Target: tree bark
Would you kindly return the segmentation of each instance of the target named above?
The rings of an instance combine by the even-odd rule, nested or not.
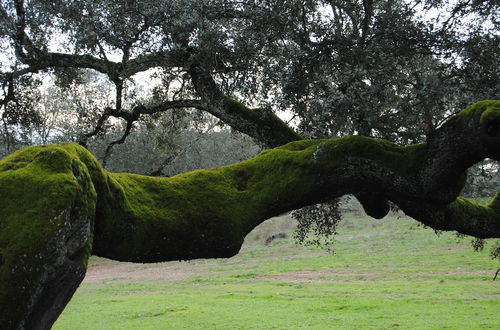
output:
[[[0,321],[7,329],[30,328],[49,328],[61,312],[83,278],[90,249],[97,255],[123,261],[144,262],[231,256],[238,253],[245,235],[264,220],[287,211],[322,202],[347,194],[358,194],[368,214],[381,218],[388,212],[387,200],[395,202],[404,212],[430,227],[441,230],[451,230],[481,238],[500,238],[500,194],[487,206],[477,205],[456,197],[463,186],[465,169],[485,158],[500,160],[500,101],[482,101],[464,110],[440,128],[429,143],[402,147],[388,141],[359,136],[321,140],[301,140],[263,152],[253,159],[216,169],[194,171],[169,178],[158,178],[105,171],[86,149],[76,144],[27,147],[0,161],[0,308]]]
[[[225,95],[220,91],[212,77],[207,71],[197,65],[193,65],[189,70],[193,84],[197,92],[201,99],[203,109],[220,119],[233,128],[252,137],[257,141],[261,143],[268,148],[273,148],[294,141],[303,139],[300,135],[292,129],[278,117],[269,109],[263,108],[252,109],[246,106],[242,103]]]
[[[96,194],[86,167],[74,154],[72,158],[63,148],[37,146],[15,153],[0,161],[0,243],[0,322],[2,329],[49,329],[63,310],[84,277],[92,245],[93,226],[95,216]]]

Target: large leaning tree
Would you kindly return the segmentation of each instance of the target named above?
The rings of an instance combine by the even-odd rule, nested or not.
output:
[[[50,328],[83,279],[89,255],[93,254],[118,260],[144,262],[231,256],[237,253],[247,232],[269,217],[304,206],[326,202],[348,193],[356,196],[368,214],[379,219],[389,212],[389,201],[420,222],[438,230],[452,230],[479,238],[500,238],[500,194],[487,206],[480,206],[459,198],[468,168],[486,158],[500,161],[500,101],[472,101],[499,98],[498,6],[492,1],[456,1],[452,7],[445,1],[311,1],[96,1],[0,0],[0,33],[1,133],[5,145],[15,144],[23,127],[37,124],[37,90],[53,76],[59,87],[77,88],[81,75],[93,71],[110,80],[112,100],[97,112],[92,128],[78,136],[77,143],[27,147],[0,160],[0,324],[9,329]],[[143,118],[168,111],[189,111],[193,109],[209,113],[227,125],[250,136],[268,149],[250,160],[215,169],[194,171],[169,178],[109,173],[85,147],[104,131],[112,119],[124,121],[123,135],[108,146],[104,161],[116,144],[123,144]],[[136,97],[130,91],[140,79],[154,84],[151,93]],[[280,111],[293,115],[297,124],[293,129],[275,114]],[[438,18],[418,13],[442,11]]]
[[[383,140],[360,136],[326,139],[300,140],[263,152],[253,159],[215,169],[193,171],[168,178],[161,178],[122,173],[108,173],[86,149],[76,143],[27,147],[12,154],[0,161],[0,298],[2,325],[8,328],[49,328],[63,309],[84,277],[90,254],[124,261],[147,262],[233,256],[239,251],[245,237],[252,229],[265,220],[289,210],[324,201],[350,193],[358,196],[367,214],[377,218],[383,218],[389,211],[388,200],[392,201],[407,214],[430,227],[440,230],[454,230],[460,233],[481,238],[500,238],[500,193],[485,207],[457,197],[463,185],[465,172],[473,164],[487,157],[500,161],[500,101],[482,101],[471,106],[449,120],[437,131],[434,139],[426,143],[402,146]]]

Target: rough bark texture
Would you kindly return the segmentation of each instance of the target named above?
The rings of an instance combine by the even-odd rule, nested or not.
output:
[[[387,141],[358,136],[321,140],[301,140],[263,152],[253,159],[216,169],[195,171],[168,178],[160,178],[106,172],[86,149],[76,144],[28,147],[9,156],[0,162],[0,296],[1,323],[8,328],[48,328],[60,313],[83,277],[93,232],[93,254],[118,260],[144,262],[231,256],[239,251],[245,235],[264,220],[286,211],[321,202],[350,193],[358,196],[368,214],[379,218],[388,213],[387,200],[393,201],[409,215],[429,226],[441,230],[454,230],[481,238],[500,237],[500,194],[487,206],[479,206],[457,197],[463,185],[465,169],[487,157],[500,160],[500,101],[482,101],[464,110],[440,129],[429,143],[402,147]]]
[[[210,74],[199,66],[193,65],[189,71],[194,86],[203,104],[201,108],[216,117],[222,120],[228,125],[237,130],[250,136],[267,147],[272,148],[294,141],[303,139],[302,137],[285,123],[269,109],[263,108],[251,109],[238,101],[227,96],[221,92]]]
[[[33,147],[11,155],[0,161],[0,242],[0,322],[2,329],[49,329],[60,314],[84,277],[88,257],[90,254],[96,196],[86,166],[81,163],[76,156],[70,156],[64,148],[52,147]]]

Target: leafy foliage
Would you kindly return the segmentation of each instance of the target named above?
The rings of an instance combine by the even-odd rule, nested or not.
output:
[[[497,7],[488,2],[459,1],[453,5],[440,1],[337,1],[311,0],[270,2],[266,1],[128,1],[124,3],[92,0],[70,2],[35,0],[24,8],[25,29],[33,45],[43,51],[59,49],[68,54],[88,55],[104,61],[117,60],[130,69],[117,73],[100,66],[93,69],[105,73],[112,84],[119,86],[133,82],[135,73],[154,68],[164,79],[151,84],[167,93],[155,93],[162,98],[197,96],[187,71],[193,63],[205,68],[215,77],[221,91],[278,111],[288,111],[297,118],[298,127],[303,136],[321,138],[357,133],[385,138],[405,143],[421,142],[451,113],[476,100],[492,98],[498,95],[498,32],[494,27],[498,19]],[[10,1],[4,1],[1,8],[9,18],[2,35],[15,44],[20,43],[14,22],[23,18]],[[74,63],[54,68],[60,86],[78,81],[80,64]],[[29,59],[17,54],[10,61],[21,61],[21,68],[32,65]],[[131,96],[129,106],[138,101],[138,96]],[[29,54],[28,44],[22,49]],[[9,72],[3,62],[2,71]],[[174,80],[181,84],[170,84]]]
[[[493,259],[499,259],[500,261],[500,240],[496,240],[491,250],[490,254]]]
[[[334,199],[325,203],[308,206],[292,212],[292,216],[298,223],[297,227],[294,233],[295,240],[300,244],[312,245],[326,248],[331,251],[333,251],[333,245],[337,231],[337,227],[342,218],[339,207],[340,203],[340,199]]]

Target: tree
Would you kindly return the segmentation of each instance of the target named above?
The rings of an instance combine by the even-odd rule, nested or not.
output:
[[[95,130],[90,130],[79,139],[82,144],[97,133],[109,117],[125,119],[130,132],[133,122],[153,113],[174,109],[196,108],[211,113],[232,127],[253,137],[268,148],[299,139],[298,135],[273,117],[273,111],[290,111],[300,119],[299,132],[303,136],[320,138],[360,133],[407,143],[420,142],[442,123],[443,118],[478,99],[490,99],[498,95],[498,34],[495,28],[497,16],[496,6],[483,2],[473,3],[459,1],[453,9],[438,1],[416,1],[412,3],[389,1],[218,1],[130,1],[120,5],[110,1],[79,1],[75,2],[34,0],[28,2],[3,0],[0,10],[3,21],[0,32],[4,44],[9,45],[1,71],[6,100],[21,92],[19,78],[46,71],[61,78],[61,83],[76,82],[82,69],[91,69],[106,76],[115,90],[114,104],[101,109],[101,120]],[[148,99],[142,99],[126,94],[138,73],[158,69],[163,78],[158,89],[163,91]],[[420,16],[419,10],[441,10],[442,18],[432,20]],[[243,105],[226,96],[232,95],[258,106],[259,112]]]
[[[103,157],[104,165],[115,145],[124,143],[136,124],[157,113],[195,108],[211,113],[228,125],[252,137],[265,147],[275,147],[300,138],[325,138],[357,133],[403,143],[423,142],[450,115],[477,100],[494,98],[499,94],[497,10],[495,3],[460,1],[452,5],[440,1],[401,2],[384,0],[355,1],[296,0],[290,1],[129,1],[121,5],[110,1],[82,1],[70,2],[3,0],[0,9],[2,20],[0,32],[2,43],[5,47],[0,72],[4,95],[0,108],[3,117],[18,118],[19,111],[12,106],[32,89],[23,81],[43,79],[39,76],[57,76],[58,85],[78,89],[85,80],[80,78],[90,69],[108,79],[110,86],[106,91],[115,101],[97,108],[98,119],[94,127],[80,133],[78,140],[83,145],[92,146],[89,140],[105,134],[111,118],[115,117],[123,121],[123,134],[112,141]],[[151,71],[162,79],[150,82],[157,87],[151,96],[145,97],[129,92],[140,75]],[[286,111],[298,120],[298,134],[282,123],[273,113]],[[4,126],[7,149],[19,139],[17,127]],[[35,108],[36,99],[25,97],[25,110]],[[439,11],[439,16],[432,18],[424,14]],[[247,106],[234,99],[251,100]],[[24,114],[24,123],[35,117]]]
[[[485,207],[457,197],[462,189],[466,168],[487,157],[500,161],[500,101],[482,101],[462,111],[437,130],[434,139],[426,143],[402,147],[390,142],[362,136],[353,136],[320,140],[301,140],[265,151],[252,159],[216,169],[189,172],[169,178],[162,178],[107,172],[87,150],[76,144],[28,147],[10,155],[0,162],[0,220],[0,305],[3,311],[1,321],[8,328],[49,328],[67,303],[84,276],[88,258],[92,254],[124,261],[145,262],[231,256],[238,252],[246,234],[264,220],[284,212],[351,193],[358,196],[367,214],[377,218],[383,218],[389,211],[388,200],[394,202],[407,214],[430,227],[440,230],[453,230],[480,238],[500,238],[500,193]],[[22,209],[18,205],[30,205]]]
[[[115,146],[124,143],[136,125],[161,112],[194,108],[211,113],[228,125],[252,137],[265,147],[275,147],[300,138],[324,138],[353,134],[372,136],[405,144],[425,141],[449,115],[480,99],[493,99],[499,95],[497,5],[486,1],[458,1],[451,5],[446,2],[419,0],[408,2],[382,0],[356,1],[295,0],[291,1],[129,1],[121,5],[110,1],[4,1],[0,9],[3,21],[0,33],[5,48],[0,77],[4,82],[4,104],[10,103],[15,95],[24,94],[21,78],[40,79],[39,75],[55,75],[59,85],[78,89],[82,82],[81,75],[92,69],[109,80],[108,94],[114,94],[114,102],[101,107],[94,127],[80,133],[79,142],[92,148],[92,140],[106,134],[113,116],[122,121],[123,134],[113,138],[102,157],[105,166]],[[156,88],[150,97],[130,93],[139,75],[152,72],[161,79],[150,82]],[[292,114],[297,121],[299,135],[282,123],[274,114],[281,111]],[[11,107],[0,106],[3,116],[13,117]],[[15,130],[4,128],[10,141]],[[20,136],[6,146],[12,152],[11,144],[24,138]]]
[[[459,1],[442,20],[419,19],[417,8],[428,10],[446,5],[439,1],[417,1],[410,3],[383,1],[128,1],[122,4],[112,1],[0,1],[0,42],[6,45],[0,75],[3,82],[2,117],[14,118],[24,99],[30,105],[36,103],[23,79],[35,81],[43,74],[55,76],[62,86],[78,86],[86,69],[102,73],[113,84],[113,103],[100,108],[93,128],[79,135],[78,142],[87,147],[105,128],[112,116],[123,120],[124,133],[109,144],[108,150],[124,142],[141,118],[170,110],[195,109],[210,113],[233,128],[248,135],[267,147],[277,147],[251,160],[218,170],[194,172],[165,180],[107,173],[88,152],[76,145],[28,148],[3,160],[4,185],[18,181],[32,184],[34,191],[2,189],[3,211],[0,269],[1,283],[6,286],[0,305],[10,311],[3,321],[11,326],[50,325],[62,309],[83,276],[87,255],[91,252],[123,260],[145,261],[230,255],[236,253],[245,233],[265,218],[284,211],[354,193],[370,216],[381,217],[387,213],[389,200],[397,204],[405,213],[438,230],[454,230],[478,237],[498,237],[497,199],[488,207],[475,206],[457,198],[467,168],[486,157],[498,160],[498,102],[482,102],[448,120],[444,119],[473,100],[498,96],[498,34],[495,29],[498,10],[487,2]],[[160,83],[150,97],[141,99],[127,93],[139,73],[154,69]],[[200,218],[201,210],[190,208],[208,195],[213,223]],[[299,119],[297,132],[275,115],[275,111],[288,111]],[[16,209],[19,197],[35,206],[24,213]],[[326,140],[301,140],[305,137],[328,138],[345,134],[365,135]],[[57,196],[57,201],[43,199],[28,200],[34,193]],[[20,281],[12,279],[13,260],[19,260]],[[23,297],[19,309],[8,308],[11,297]],[[61,275],[61,294],[52,291],[57,273]],[[384,138],[401,144],[427,142],[404,147],[365,136]],[[35,208],[36,203],[53,205],[50,210]],[[33,217],[32,227],[16,227]],[[168,202],[180,198],[182,210]],[[145,245],[141,234],[155,238]],[[20,131],[17,121],[8,131]],[[29,258],[40,254],[41,264]],[[51,179],[40,180],[26,171]],[[467,22],[461,30],[453,28],[459,23]]]

